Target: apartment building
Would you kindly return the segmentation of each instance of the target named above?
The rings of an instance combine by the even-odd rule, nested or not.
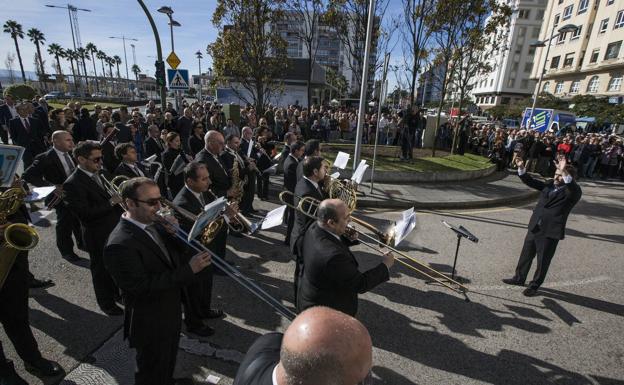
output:
[[[578,95],[593,95],[597,97],[607,97],[611,103],[624,103],[624,95],[622,85],[624,70],[624,50],[621,49],[624,38],[624,0],[551,0],[546,8],[545,19],[540,34],[540,40],[548,40],[553,32],[555,37],[550,43],[550,51],[546,57],[547,47],[537,48],[535,61],[538,65],[533,67],[532,78],[537,79],[545,63],[545,69],[540,91],[550,93],[558,97],[566,99]],[[575,32],[557,33],[561,27],[569,24],[579,27]]]
[[[538,40],[542,23],[547,6],[547,0],[510,0],[505,3],[512,8],[513,13],[508,27],[500,29],[490,37],[499,44],[495,50],[492,44],[486,49],[488,62],[493,69],[490,73],[478,78],[472,89],[472,96],[476,104],[484,110],[498,105],[514,103],[529,96],[534,92],[536,80],[530,78],[534,65],[535,48],[530,44]]]

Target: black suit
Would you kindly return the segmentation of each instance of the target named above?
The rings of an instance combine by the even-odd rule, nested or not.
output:
[[[520,176],[524,183],[533,188],[541,191],[540,197],[529,222],[528,230],[517,266],[514,279],[520,282],[525,281],[531,266],[533,258],[537,255],[537,267],[533,279],[528,286],[535,289],[541,286],[545,278],[559,240],[564,239],[565,229],[567,219],[572,209],[581,198],[582,190],[573,179],[570,184],[565,184],[556,189],[552,180],[546,183],[533,178],[527,173]]]
[[[13,144],[26,148],[23,157],[24,167],[28,167],[32,162],[35,156],[47,150],[44,141],[45,129],[39,120],[28,116],[27,119],[30,127],[29,131],[23,124],[21,118],[17,117],[9,121],[9,131]]]
[[[255,171],[248,170],[250,171],[247,174],[247,183],[244,189],[243,197],[240,203],[240,208],[242,213],[250,213],[253,209],[253,203],[256,187],[256,181],[257,175]],[[249,166],[249,159],[255,159],[253,150],[248,159],[247,154],[250,142],[246,140],[241,138],[241,143],[239,149],[239,154],[246,162],[247,166]]]
[[[187,146],[189,150],[189,154],[193,156],[197,155],[205,146],[205,142],[203,138],[192,135],[188,140],[188,144]]]
[[[294,193],[297,182],[296,173],[297,167],[300,162],[294,156],[288,155],[284,161],[284,178],[283,176],[284,184],[284,189]],[[293,229],[295,217],[294,209],[288,207],[286,210],[287,231],[285,241],[288,244],[290,244],[291,234]],[[289,197],[288,202],[289,204],[294,205],[294,200]]]
[[[116,122],[115,127],[119,130],[116,135],[115,137],[117,142],[119,143],[123,143],[132,142],[132,136],[130,130],[130,128],[126,125],[120,122]]]
[[[181,263],[179,251],[186,248],[163,231],[158,232],[169,253],[169,259],[148,233],[129,221],[122,219],[112,231],[104,250],[104,260],[106,267],[122,291],[125,305],[124,330],[124,337],[128,339],[130,347],[136,348],[137,370],[135,374],[135,385],[171,385],[176,360],[181,322],[181,304],[182,288],[195,278],[189,263]]]
[[[177,175],[170,173],[172,167],[179,155],[185,163],[189,163],[188,162],[185,155],[179,150],[169,148],[162,153],[162,163],[164,168],[163,172],[167,172],[167,187],[169,188],[172,197],[175,197],[178,193],[184,186],[184,174],[185,173],[181,172]]]
[[[303,256],[299,254],[300,245],[307,228],[314,220],[297,210],[294,215],[294,224],[290,236],[290,247],[293,259],[296,263],[294,275],[294,293],[295,303],[297,302],[298,290],[298,284],[300,277],[303,260]],[[315,187],[309,180],[302,178],[297,182],[294,193],[295,193],[294,205],[297,206],[301,197],[311,197],[316,199],[322,201],[324,198],[320,190]]]
[[[3,286],[0,290],[0,322],[20,358],[27,362],[35,362],[41,358],[41,354],[29,324],[29,317],[28,298],[29,286],[28,251],[19,252]],[[25,207],[8,217],[7,221],[14,223],[27,223],[26,211]],[[0,340],[0,378],[11,369],[5,355]]]
[[[62,162],[66,162],[65,159],[61,160],[53,148],[36,156],[31,166],[27,168],[22,176],[23,179],[30,184],[38,187],[54,185],[63,185],[69,176],[66,172]],[[63,257],[72,253],[74,245],[72,238],[73,233],[79,246],[82,247],[82,237],[79,220],[72,213],[62,201],[55,206],[57,216],[56,231],[56,241],[58,249]],[[51,194],[47,201],[48,203],[55,195]]]
[[[117,295],[117,288],[103,265],[102,255],[108,236],[119,221],[122,210],[119,205],[111,206],[109,201],[110,197],[107,192],[103,189],[81,169],[77,168],[63,185],[65,193],[64,202],[79,220],[82,226],[84,243],[91,259],[90,265],[97,302],[101,308],[107,308],[112,306]]]
[[[145,150],[145,154],[144,158],[147,158],[155,154],[158,156],[156,161],[161,162],[162,160],[161,155],[165,149],[164,143],[159,139],[155,139],[152,137],[147,138],[144,143]]]
[[[217,197],[226,197],[227,193],[231,186],[231,179],[222,161],[219,156],[215,157],[205,149],[204,149],[196,155],[195,160],[205,164],[208,170],[212,184],[211,189]]]
[[[122,162],[119,165],[114,172],[115,176],[123,175],[127,177],[132,178],[143,176],[150,178],[151,175],[144,165],[139,162],[135,163],[136,167],[144,174],[142,175],[139,174],[128,165]]]
[[[197,275],[198,280],[187,288],[188,297],[187,301],[189,313],[185,312],[187,326],[192,327],[195,325],[201,326],[201,318],[205,318],[206,314],[211,310],[211,297],[213,282],[213,268],[210,266]],[[203,211],[204,206],[191,191],[183,187],[172,202],[178,206],[196,215]],[[224,224],[214,240],[209,244],[208,248],[218,256],[224,259],[226,250],[227,226]],[[181,228],[187,232],[190,232],[194,222],[176,212],[175,213]],[[210,203],[213,199],[207,194],[202,194],[205,204]]]
[[[272,374],[274,369],[280,360],[280,351],[283,337],[283,333],[273,332],[259,337],[252,345],[247,352],[237,371],[233,385],[273,385],[272,378]]]
[[[115,147],[119,142],[113,142],[109,141],[102,145],[102,149],[103,163],[105,169],[110,173],[113,174],[121,162],[116,156],[115,151]]]
[[[353,316],[357,314],[358,302],[358,293],[364,293],[389,279],[389,271],[385,264],[381,263],[375,267],[363,273],[358,270],[358,262],[350,251],[346,241],[337,238],[322,228],[321,229],[315,221],[306,232],[302,243],[303,265],[298,291],[297,307],[300,312],[310,307],[317,306],[327,306]]]
[[[87,140],[98,140],[98,133],[96,129],[96,122],[89,117],[80,117],[73,130],[74,134],[74,138],[76,142]]]
[[[11,120],[14,118],[8,105],[4,103],[0,108],[0,139],[2,139],[3,143],[7,144],[9,143],[8,138],[8,131],[5,130],[3,126],[6,126],[7,130],[8,130],[9,122]]]
[[[195,154],[190,150],[188,141],[190,136],[193,131],[193,119],[185,116],[181,116],[177,121],[176,128],[177,132],[179,133],[184,152],[191,154]]]

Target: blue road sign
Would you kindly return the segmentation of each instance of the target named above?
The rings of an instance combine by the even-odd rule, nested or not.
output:
[[[169,87],[170,90],[185,90],[189,89],[189,75],[188,70],[184,69],[167,69],[167,75]]]

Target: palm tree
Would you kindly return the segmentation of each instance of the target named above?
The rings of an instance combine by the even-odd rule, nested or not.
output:
[[[45,81],[45,71],[44,67],[41,53],[40,46],[44,44],[45,38],[42,32],[35,28],[32,28],[27,31],[27,35],[30,39],[36,46],[37,54],[39,60],[41,75],[43,79],[44,88],[47,92],[47,85]]]
[[[117,71],[117,77],[120,78],[121,78],[119,68],[119,66],[122,62],[121,58],[117,55],[113,56],[113,58],[115,62]]]
[[[90,60],[88,53],[86,49],[82,47],[81,47],[76,50],[79,58],[82,63],[84,76],[85,76],[85,81],[88,89],[89,85],[87,72],[86,65],[86,60]]]
[[[17,38],[22,39],[24,38],[24,34],[22,29],[22,25],[13,20],[7,20],[3,26],[3,32],[9,33],[14,41],[19,62],[22,76],[23,82],[26,82],[26,79],[22,60]]]
[[[97,59],[101,60],[102,70],[103,77],[106,77],[106,75],[104,63],[107,56],[103,51],[98,51],[96,55]]]
[[[99,91],[99,83],[97,79],[97,74],[95,61],[95,57],[94,55],[98,53],[98,49],[97,48],[94,44],[90,42],[85,47],[88,53],[90,53],[91,59],[93,66],[96,86],[96,90]]]
[[[113,68],[112,70],[114,63],[115,65],[115,59],[112,58],[107,56],[105,60],[109,67],[109,73],[111,78],[113,78]]]
[[[65,52],[59,44],[53,43],[49,45],[47,50],[48,54],[53,55],[55,58],[57,65],[58,72],[61,76],[63,75],[60,62],[60,57],[64,57],[65,53]]]
[[[74,65],[74,60],[78,61],[78,55],[76,51],[70,49],[66,49],[65,52],[65,58],[67,58],[70,62],[71,69],[73,77],[74,85],[74,86],[77,92],[78,89],[78,83],[76,75],[76,73]]]
[[[134,64],[131,69],[131,71],[135,74],[135,78],[138,84],[138,76],[141,71],[140,67],[136,64]],[[137,86],[138,88],[138,85]]]

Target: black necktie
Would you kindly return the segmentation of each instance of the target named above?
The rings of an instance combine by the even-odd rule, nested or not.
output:
[[[24,120],[24,124],[26,132],[29,133],[31,132],[30,123],[29,125],[28,118],[25,118]]]
[[[69,173],[68,176],[70,174],[74,171],[75,167],[73,162],[71,158],[67,152],[65,152],[64,155],[64,159],[69,169]]]
[[[165,256],[169,263],[172,264],[172,261],[169,253],[161,237],[154,224],[145,227],[145,229],[151,236],[151,237],[159,247],[162,252]]]

